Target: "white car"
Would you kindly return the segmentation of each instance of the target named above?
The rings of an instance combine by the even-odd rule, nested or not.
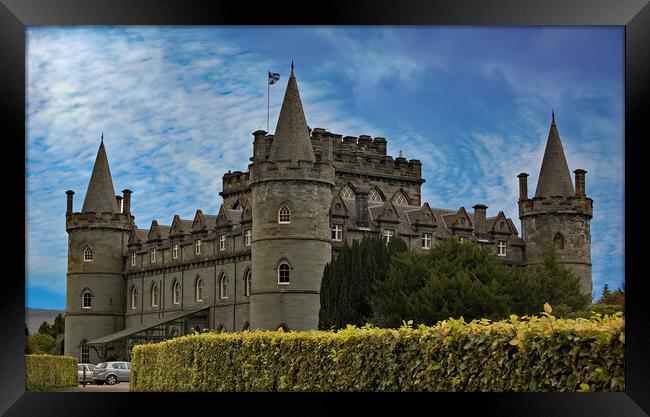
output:
[[[95,369],[95,365],[91,363],[79,363],[78,366],[78,379],[79,383],[83,383],[84,373],[84,368],[86,372],[86,383],[92,383],[93,381],[92,377],[93,375],[93,370]]]

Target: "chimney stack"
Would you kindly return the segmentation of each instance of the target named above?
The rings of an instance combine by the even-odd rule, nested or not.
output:
[[[70,190],[68,190],[66,191],[67,197],[67,209],[66,213],[69,214],[73,213],[73,195],[75,194],[74,191]]]
[[[527,177],[530,175],[526,173],[521,173],[518,175],[519,181],[519,185],[520,195],[519,200],[521,201],[526,200],[528,199],[527,194]]]
[[[475,233],[477,237],[482,238],[486,235],[485,229],[486,217],[486,212],[487,206],[481,204],[477,204],[473,206],[474,210],[474,221]]]
[[[132,191],[128,189],[124,189],[123,191],[122,189],[123,196],[123,200],[122,213],[127,214],[125,215],[130,216],[131,212],[130,211],[131,195]]]
[[[581,197],[586,197],[585,186],[585,175],[587,171],[586,171],[582,169],[577,169],[574,171],[575,177],[575,195]]]
[[[119,195],[116,195],[116,201],[118,209],[118,213],[122,213],[122,207],[123,209],[122,202],[123,197]]]
[[[368,212],[368,193],[366,192],[357,191],[355,195],[356,204],[357,224],[361,227],[366,227],[369,225]]]

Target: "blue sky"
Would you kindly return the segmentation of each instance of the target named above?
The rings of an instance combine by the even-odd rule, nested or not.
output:
[[[221,176],[229,170],[246,170],[252,151],[252,131],[266,129],[267,69],[280,73],[280,83],[271,86],[271,132],[275,125],[292,58],[309,125],[345,135],[385,136],[389,153],[423,161],[423,200],[435,207],[470,209],[475,203],[487,204],[489,217],[502,210],[518,225],[518,172],[529,172],[529,194],[534,193],[553,108],[570,169],[585,168],[587,193],[594,201],[592,248],[594,295],[599,295],[605,283],[618,288],[624,281],[624,31],[622,27],[576,27],[496,28],[456,27],[280,27],[31,27],[27,34],[27,249],[27,306],[65,309],[67,238],[65,230],[66,189],[75,190],[75,210],[80,211],[102,131],[116,191],[133,189],[132,210],[139,228],[148,228],[152,219],[169,226],[174,214],[191,219],[197,209],[216,215],[220,204]]]

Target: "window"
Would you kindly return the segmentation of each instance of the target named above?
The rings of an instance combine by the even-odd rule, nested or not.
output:
[[[283,205],[280,209],[278,213],[278,223],[281,224],[289,224],[291,215],[290,211],[287,205]]]
[[[246,230],[245,233],[245,246],[250,246],[251,244],[252,235],[252,231],[250,230]]]
[[[138,294],[137,289],[135,286],[132,288],[131,295],[131,308],[133,309],[137,309],[137,298]]]
[[[200,255],[201,253],[201,240],[199,239],[197,239],[195,243],[195,253],[196,255]]]
[[[132,253],[131,258],[131,266],[136,266],[136,253],[134,253],[136,252]]]
[[[340,225],[334,225],[332,229],[332,240],[335,241],[342,241],[342,226]]]
[[[219,282],[219,298],[222,299],[227,299],[227,282],[228,284],[227,278],[225,274],[221,274],[221,276]]]
[[[564,248],[564,239],[561,233],[558,232],[555,236],[553,241],[555,248],[559,250],[563,250]]]
[[[290,267],[287,261],[283,261],[279,264],[278,269],[278,284],[286,285],[290,283]]]
[[[458,238],[461,244],[462,243],[465,241],[465,238],[461,236],[461,237]]]
[[[89,355],[89,347],[88,345],[84,343],[81,347],[81,363],[88,363],[90,362]],[[87,371],[86,377],[88,380],[90,376],[88,372]]]
[[[180,303],[181,289],[180,283],[179,281],[175,281],[173,285],[172,292],[172,298],[173,304],[177,304],[176,305]]]
[[[83,254],[84,258],[84,262],[92,262],[93,258],[93,251],[88,247],[87,246],[84,250]]]
[[[500,240],[499,242],[498,240],[498,250],[497,255],[500,256],[506,256],[506,241],[504,241]]]
[[[370,190],[369,195],[369,201],[374,202],[383,202],[383,198],[382,198],[380,193],[374,188]]]
[[[203,300],[203,287],[202,280],[199,276],[196,281],[195,288],[195,299],[198,303],[199,302]]]
[[[345,186],[342,190],[341,193],[341,197],[344,199],[355,199],[355,195],[351,188],[349,186]]]
[[[221,251],[225,250],[226,242],[226,236],[224,235],[220,235],[219,240],[219,250]]]
[[[251,271],[252,270],[248,269],[245,274],[244,277],[244,296],[250,296],[251,294]]]
[[[154,283],[152,287],[151,296],[151,306],[156,308],[159,304],[159,288],[157,283]]]
[[[384,230],[383,235],[383,236],[386,240],[387,245],[388,244],[393,236],[394,236],[394,231],[390,230]]]
[[[179,246],[178,244],[174,244],[172,250],[172,255],[173,259],[177,259],[178,258]]]
[[[156,261],[156,248],[153,248],[151,251],[150,258],[151,256],[151,263],[155,263]]]
[[[422,236],[422,249],[423,249],[427,250],[431,248],[432,236],[432,234],[430,233],[423,233]]]
[[[83,292],[82,297],[82,308],[86,309],[90,309],[92,306],[92,295],[89,290],[87,290]]]
[[[408,201],[403,193],[400,192],[394,197],[393,202],[396,205],[408,205]]]

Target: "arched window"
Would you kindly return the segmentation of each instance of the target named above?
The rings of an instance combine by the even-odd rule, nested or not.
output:
[[[246,331],[249,330],[250,326],[250,323],[247,321],[246,321],[242,329],[242,331]]]
[[[250,296],[251,292],[251,270],[247,269],[244,275],[244,296]]]
[[[203,286],[202,279],[203,278],[199,277],[196,279],[195,288],[195,300],[198,302],[203,301]]]
[[[564,239],[562,234],[558,232],[555,236],[553,241],[555,248],[559,250],[563,250],[564,248]]]
[[[90,291],[89,290],[85,290],[82,295],[82,308],[86,309],[90,309],[92,306],[92,295]]]
[[[285,260],[282,260],[278,266],[278,284],[285,285],[289,284],[290,282],[290,267],[289,263]]]
[[[133,309],[137,309],[137,302],[138,292],[136,287],[134,286],[133,285],[131,292],[131,308]]]
[[[225,332],[225,327],[223,323],[220,323],[217,329],[217,332]]]
[[[393,199],[393,204],[398,205],[408,205],[408,201],[403,193],[399,192]]]
[[[341,193],[341,197],[344,199],[354,200],[355,198],[355,194],[350,187],[346,185],[342,190]]]
[[[222,299],[227,299],[227,286],[228,282],[227,277],[224,273],[222,273],[219,280],[219,298]]]
[[[89,354],[89,347],[84,340],[80,350],[81,357],[80,359],[80,363],[90,363]],[[86,377],[89,378],[89,375]]]
[[[157,283],[152,284],[151,295],[151,306],[156,308],[159,304],[159,288]]]
[[[376,188],[372,188],[369,193],[369,194],[368,198],[370,202],[382,202],[384,201],[381,195]]]
[[[172,289],[172,303],[176,305],[180,303],[181,291],[181,287],[180,282],[177,280],[175,280]]]
[[[93,258],[93,252],[91,248],[87,247],[86,247],[83,252],[84,259],[83,257],[84,262],[92,262]]]
[[[179,333],[178,328],[174,327],[170,330],[170,337],[177,337]]]
[[[280,323],[282,324],[279,324],[277,330],[280,331],[280,330],[284,332],[289,332],[290,330],[288,326],[284,323]]]
[[[278,223],[281,224],[288,224],[290,223],[291,213],[289,208],[285,203],[280,209],[278,213]]]

